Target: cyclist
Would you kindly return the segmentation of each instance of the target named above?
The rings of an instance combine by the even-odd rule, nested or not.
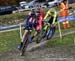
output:
[[[30,38],[31,42],[33,38],[38,35],[40,31],[42,28],[43,24],[44,12],[42,8],[38,7],[36,12],[39,14],[37,15],[38,21],[38,25],[36,27],[36,31],[35,34]],[[36,43],[37,43],[41,42],[37,40]]]
[[[44,18],[45,21],[49,16],[49,19],[47,25],[46,23],[47,27],[43,28],[46,30],[45,36],[44,34],[43,38],[46,36],[47,32],[48,26],[50,26],[50,30],[55,30],[55,26],[57,21],[57,14],[55,10],[56,9],[49,9]],[[48,34],[49,36],[49,33]]]
[[[19,46],[18,47],[19,51],[21,49],[23,45],[23,41],[25,40],[25,36],[28,31],[28,30],[32,30],[32,27],[36,28],[37,24],[38,24],[37,20],[37,16],[34,10],[32,10],[29,14],[26,21],[26,25],[24,29],[25,31],[23,35],[22,40]]]

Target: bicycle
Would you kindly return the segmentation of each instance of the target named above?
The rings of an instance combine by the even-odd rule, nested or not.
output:
[[[32,31],[28,30],[25,35],[22,48],[21,47],[20,55],[23,56],[26,50],[27,46],[29,42],[28,39],[29,41],[29,35],[31,32]]]
[[[41,33],[42,35],[41,34],[42,38],[41,38],[36,42],[39,42],[44,38],[48,39],[47,40],[51,39],[54,35],[55,34],[56,26],[55,27],[52,23],[52,26],[48,26],[47,22],[46,25],[44,25],[42,29],[40,34],[38,36],[39,38]],[[75,13],[74,9],[72,9],[71,8],[70,13],[73,13],[68,15],[74,15]],[[45,28],[47,29],[44,29]],[[45,35],[44,36],[44,34],[45,34]]]
[[[47,40],[51,39],[54,35],[55,33],[55,29],[56,27],[54,25],[50,26],[49,25],[47,22],[44,26],[43,24],[42,30],[41,28],[39,35],[38,33],[36,40],[38,41],[35,42],[40,43],[42,39],[46,39]]]
[[[52,31],[48,25],[45,25],[40,31],[38,34],[38,35],[35,36],[36,42],[36,43],[40,43],[43,38],[44,35],[46,32],[46,36],[44,38],[49,39],[51,39],[55,32],[55,29],[52,29]],[[32,31],[30,30],[28,30],[25,35],[22,48],[21,47],[20,55],[23,56],[26,51],[26,49],[28,45],[30,42],[29,41]],[[47,27],[49,29],[44,29]],[[35,28],[31,29],[34,30],[34,29]],[[49,33],[48,34],[48,32],[49,32]],[[34,41],[34,40],[33,39],[33,41]]]
[[[50,27],[50,28],[47,32],[46,36],[47,40],[51,39],[54,35],[55,33],[55,29],[56,27],[52,24]]]

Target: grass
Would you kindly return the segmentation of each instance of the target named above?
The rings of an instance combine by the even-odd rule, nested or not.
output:
[[[29,12],[30,11],[27,11],[23,12],[11,14],[4,15],[0,16],[0,24],[2,25],[6,25],[4,26],[9,25],[17,24],[24,21],[25,21],[26,18]],[[46,12],[48,9],[48,8],[43,10]]]
[[[19,31],[10,31],[12,32],[8,32],[0,33],[0,52],[2,52],[10,50],[16,47],[17,47],[20,42],[20,40]]]
[[[18,46],[20,42],[21,38],[20,40],[19,31],[20,30],[16,31],[6,32],[0,33],[0,52],[4,52],[7,51],[12,50]],[[75,34],[70,34],[72,35],[63,36],[62,40],[61,41],[59,37],[57,38],[55,38],[51,40],[46,44],[49,46],[74,46],[75,44],[74,37],[75,39]],[[23,31],[22,30],[22,32],[23,32]]]
[[[0,16],[0,24],[4,25],[8,25],[17,24],[24,21],[28,13],[28,11],[25,12],[17,13],[6,15],[4,15]]]
[[[75,34],[71,34],[69,35],[63,36],[61,40],[58,36],[58,38],[55,38],[51,40],[46,44],[49,46],[65,46],[63,47],[70,46],[75,46],[75,42],[74,37],[75,39]]]

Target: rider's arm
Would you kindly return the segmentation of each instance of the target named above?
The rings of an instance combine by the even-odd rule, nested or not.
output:
[[[30,17],[28,16],[27,15],[25,23],[25,27],[22,29],[25,30],[26,26],[27,26],[29,21],[28,21]]]
[[[50,15],[50,11],[49,9],[44,18],[44,20],[48,18],[47,17]]]
[[[57,18],[57,13],[55,11],[54,13],[53,17],[54,15],[53,23],[51,24],[55,24],[56,18],[57,20],[56,16]]]

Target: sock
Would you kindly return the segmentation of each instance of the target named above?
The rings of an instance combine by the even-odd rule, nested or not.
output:
[[[23,43],[22,41],[20,45],[21,45],[22,47]]]
[[[30,37],[33,39],[35,36]]]

